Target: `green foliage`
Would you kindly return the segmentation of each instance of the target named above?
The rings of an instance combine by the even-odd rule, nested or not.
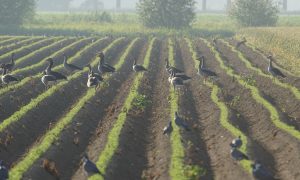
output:
[[[278,15],[279,11],[278,7],[274,4],[272,0],[236,0],[233,4],[231,8],[229,13],[232,18],[236,19],[239,24],[243,26],[274,26],[276,23],[278,19]]]
[[[188,176],[188,179],[200,179],[200,177],[205,175],[206,174],[206,170],[197,165],[191,166],[193,165],[186,165],[184,171],[187,178]]]
[[[151,104],[151,100],[149,100],[149,99],[146,95],[138,94],[137,94],[134,99],[133,102],[133,107],[135,107],[139,109],[144,111],[146,107],[150,105]]]
[[[0,5],[0,26],[13,25],[19,25],[23,24],[25,20],[27,20],[33,17],[34,13],[35,4],[35,0],[1,0]]]
[[[140,18],[144,25],[148,27],[157,27],[178,28],[189,27],[191,24],[195,17],[194,7],[195,7],[195,0],[175,0],[177,1],[169,0],[141,0],[137,5],[137,10],[140,16]]]

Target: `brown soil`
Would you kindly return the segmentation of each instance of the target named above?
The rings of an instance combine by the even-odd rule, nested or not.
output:
[[[219,83],[222,88],[221,96],[225,102],[230,103],[234,97],[239,97],[239,99],[236,103],[236,105],[232,107],[236,112],[236,116],[240,118],[233,121],[248,131],[245,132],[251,142],[248,147],[250,151],[250,158],[254,160],[259,159],[281,179],[295,179],[299,178],[299,172],[297,166],[300,165],[299,157],[300,147],[299,141],[283,131],[279,129],[271,122],[269,113],[263,106],[259,104],[252,98],[251,93],[236,82],[231,80],[233,79],[224,74],[225,75],[219,76]],[[226,59],[233,59],[234,57],[230,56],[228,52],[224,52],[228,58]],[[208,61],[209,64],[212,61]],[[225,59],[224,55],[222,58]]]
[[[5,47],[0,47],[0,54],[5,54],[12,51],[22,47],[22,46],[26,46],[36,42],[44,40],[43,38],[34,38],[36,39],[25,40],[25,42],[21,42],[10,47],[4,46]],[[52,41],[54,41],[49,39],[48,43]],[[1,59],[1,62],[3,62],[2,60],[4,59]],[[35,48],[35,46],[32,47]]]
[[[259,75],[255,72],[247,68],[243,62],[238,58],[237,54],[231,51],[227,46],[220,42],[219,41],[218,46],[220,51],[225,57],[226,63],[233,68],[235,72],[242,76],[251,76],[251,79],[255,80],[255,84],[260,90],[262,96],[267,100],[274,106],[276,107],[278,111],[281,116],[282,121],[288,124],[294,126],[298,130],[300,130],[300,101],[296,99],[290,90],[281,87],[273,83],[273,80]]]
[[[58,120],[62,116],[69,111],[72,106],[83,94],[86,90],[86,75],[78,78],[71,81],[67,84],[60,90],[56,92],[51,96],[46,99],[42,102],[35,108],[29,112],[17,122],[8,127],[4,132],[0,134],[1,139],[5,139],[8,135],[13,137],[12,141],[5,147],[1,146],[1,155],[0,159],[4,159],[7,164],[11,164],[15,163],[20,156],[26,152],[26,148],[29,148],[34,142],[38,142],[40,137]],[[95,54],[91,52],[85,54],[86,59],[93,59]],[[44,88],[41,84],[39,87],[39,91],[42,92]],[[118,52],[122,47],[114,49],[114,52]],[[71,91],[73,93],[68,93]]]
[[[61,172],[61,179],[71,179],[71,177],[79,167],[82,156],[86,149],[91,144],[89,140],[97,137],[101,133],[97,127],[98,123],[102,127],[107,125],[105,123],[109,124],[114,121],[111,119],[108,121],[106,120],[107,116],[115,118],[117,116],[116,112],[121,106],[125,99],[126,95],[129,91],[134,77],[131,74],[131,67],[133,60],[140,52],[141,47],[144,45],[144,41],[141,41],[136,44],[136,48],[130,53],[134,56],[129,56],[119,72],[115,74],[113,78],[109,82],[109,87],[101,90],[96,94],[95,98],[86,103],[86,106],[75,117],[73,121],[62,133],[58,141],[59,145],[51,147],[31,168],[25,176],[29,178],[36,179],[47,177],[51,179],[51,176],[47,175],[46,171],[39,167],[42,159],[46,157],[56,162],[58,171]],[[112,64],[116,64],[122,54],[123,50],[119,49],[118,53],[110,54],[113,58]],[[116,101],[115,97],[119,97],[117,101]],[[111,128],[105,128],[105,130],[109,130]],[[124,49],[127,46],[123,46]]]

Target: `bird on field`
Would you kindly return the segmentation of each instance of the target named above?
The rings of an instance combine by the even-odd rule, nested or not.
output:
[[[62,74],[58,72],[52,71],[53,61],[53,59],[51,58],[49,58],[46,60],[49,64],[45,71],[46,75],[50,75],[55,76],[56,80],[61,80],[66,79],[67,81],[67,77]]]
[[[133,65],[133,70],[136,72],[140,72],[147,71],[147,69],[141,65],[139,63],[138,65],[135,59]]]
[[[192,78],[186,75],[176,75],[175,73],[174,77],[176,77],[181,78],[184,84],[190,82]],[[169,76],[168,80],[171,84],[172,79],[172,78],[173,77]]]
[[[287,77],[280,71],[280,70],[275,67],[274,68],[272,64],[273,60],[273,59],[272,55],[270,55],[267,57],[269,60],[268,72],[271,73],[274,77],[279,76],[283,78]]]
[[[237,48],[238,48],[242,45],[246,43],[247,41],[245,37],[243,37],[242,41],[237,42],[236,47]]]
[[[112,66],[106,63],[105,62],[105,57],[103,52],[100,52],[98,55],[100,58],[98,66],[98,70],[100,74],[108,73],[112,73],[116,71],[116,69]]]
[[[251,165],[252,169],[252,173],[255,178],[255,179],[262,180],[271,180],[275,179],[271,173],[258,161],[256,161],[252,164]]]
[[[170,76],[169,79],[170,77],[169,82],[173,85],[174,89],[175,91],[177,86],[178,87],[184,86],[184,82],[182,78],[178,77],[175,77],[175,72],[172,71]]]
[[[169,136],[172,132],[173,131],[172,122],[170,121],[167,126],[165,126],[163,130],[163,134]]]
[[[180,117],[179,117],[177,112],[175,112],[175,121],[176,125],[186,130],[186,131],[190,131],[190,129],[187,123]]]
[[[218,40],[215,36],[213,39],[213,45],[216,46],[217,44],[217,40]]]
[[[0,160],[0,180],[8,180],[9,178],[9,174],[8,170],[4,164],[2,160]]]
[[[68,56],[64,55],[63,65],[66,70],[70,72],[72,72],[78,70],[82,70],[82,68],[72,64],[69,64],[67,61],[67,57]]]
[[[245,159],[249,160],[247,159],[249,159],[248,156],[247,156],[236,148],[232,147],[231,150],[231,157],[235,160],[239,161]]]
[[[13,53],[12,52],[11,58],[11,62],[9,63],[5,63],[7,64],[3,63],[2,64],[1,63],[0,68],[8,70],[6,71],[8,72],[12,72],[13,69],[15,65],[14,58],[15,54]]]
[[[55,83],[56,81],[56,77],[52,75],[47,75],[45,70],[44,72],[43,70],[43,75],[41,79],[41,80],[44,85],[46,89],[48,89],[51,82]]]
[[[87,155],[84,155],[83,160],[82,158],[83,164],[83,166],[85,171],[88,175],[88,176],[96,174],[101,174],[101,173],[97,167],[96,164],[95,164],[91,161],[89,159]]]
[[[199,63],[198,72],[198,74],[204,76],[204,80],[206,81],[206,78],[209,77],[216,77],[217,75],[216,73],[204,67],[205,58],[206,57],[202,56],[200,58],[201,63]]]
[[[166,57],[165,61],[166,63],[165,67],[167,72],[170,74],[173,72],[177,75],[184,75],[184,71],[181,70],[169,65],[169,61]]]
[[[238,136],[238,138],[233,139],[231,143],[230,144],[231,147],[234,148],[239,148],[243,145],[242,144],[241,136]]]
[[[92,70],[92,68],[90,64],[88,64],[84,67],[88,67],[89,69],[88,77],[96,77],[99,81],[103,81],[104,80],[102,76],[100,75],[102,74],[96,73]]]
[[[7,73],[7,69],[3,69],[2,75],[1,79],[3,84],[8,84],[12,82],[19,81],[17,78],[12,75],[8,74]]]

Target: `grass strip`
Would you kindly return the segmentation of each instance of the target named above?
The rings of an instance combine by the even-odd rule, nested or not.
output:
[[[170,138],[171,146],[172,149],[170,166],[169,168],[169,172],[171,179],[178,180],[182,180],[189,179],[185,172],[186,167],[184,164],[184,160],[185,154],[183,145],[181,141],[181,138],[180,129],[176,124],[174,120],[175,116],[174,114],[179,110],[178,104],[179,100],[178,94],[174,90],[172,86],[170,86],[169,95],[170,107],[170,117],[172,121],[173,127],[173,131]],[[169,37],[168,42],[168,58],[170,62],[170,64],[174,66],[175,64],[175,59],[174,54],[175,56],[174,47],[174,42]]]
[[[32,109],[36,107],[40,103],[48,97],[68,83],[68,81],[63,81],[52,87],[46,91],[38,96],[37,98],[31,100],[30,103],[22,107],[21,108],[20,110],[16,111],[13,115],[6,119],[2,121],[2,122],[0,125],[0,133],[4,131],[7,127],[13,123],[18,121],[26,114]],[[70,58],[70,62],[77,58],[81,57],[81,53],[85,51],[87,51],[95,44],[91,44],[91,45],[78,52],[74,57]],[[74,74],[68,78],[69,81],[74,79],[80,76],[82,73],[79,72]],[[94,43],[97,44],[101,39],[97,41]],[[36,75],[35,79],[36,78],[37,78],[41,75]],[[114,43],[115,42],[111,43],[114,44]]]
[[[59,45],[64,42],[70,40],[68,39],[62,39],[62,37],[57,37],[53,38],[50,38],[54,40],[54,42],[50,44],[49,44],[46,46],[42,47],[39,49],[24,56],[22,56],[22,57],[15,60],[15,65],[17,65],[25,61],[26,60],[28,60],[37,55],[37,54],[46,50],[54,48],[54,47]]]
[[[43,39],[40,37],[35,37],[33,38],[26,39],[23,41],[33,41],[34,39],[38,39],[37,41],[28,45],[19,47],[19,48],[12,50],[6,53],[1,55],[0,57],[0,61],[6,58],[9,58],[13,52],[14,53],[17,54],[27,49],[29,49],[33,46],[37,45],[44,42],[48,40],[49,39]],[[21,41],[18,43],[22,43],[22,41]]]
[[[15,36],[10,38],[0,42],[0,46],[4,46],[6,45],[2,45],[8,43],[13,43],[15,41],[24,39],[28,39],[30,37],[24,36]]]
[[[227,107],[226,104],[219,99],[218,94],[220,92],[220,88],[216,85],[208,81],[204,84],[212,89],[211,96],[212,101],[215,103],[220,110],[220,124],[226,129],[235,137],[241,136],[243,143],[242,147],[239,149],[245,154],[247,154],[247,136],[241,131],[230,123],[229,116],[229,112]],[[192,56],[193,61],[194,59],[195,69],[198,69],[198,62],[200,63],[197,59],[198,56],[196,51],[194,50],[192,41],[190,39],[186,38],[185,39],[188,45],[190,52]],[[242,167],[248,172],[250,173],[251,171],[251,161],[247,160],[242,160],[241,163]]]
[[[272,79],[275,84],[283,88],[288,89],[292,92],[297,99],[300,100],[300,91],[295,87],[287,83],[284,83],[279,80],[278,79],[273,77],[272,75],[266,74],[260,69],[253,66],[241,52],[237,50],[236,49],[235,47],[231,45],[227,42],[223,40],[220,41],[222,42],[230,48],[233,52],[237,53],[240,60],[245,64],[247,68],[252,70],[256,72],[257,74],[262,76],[265,77]]]
[[[25,46],[25,44],[30,42],[36,39],[42,39],[42,37],[37,37],[39,38],[30,38],[19,41],[19,44],[15,44],[15,43],[8,45],[4,46],[0,46],[0,50],[5,49],[6,49],[11,52],[12,51],[13,51],[15,47],[17,50],[16,45],[21,45],[22,47],[23,43]],[[47,40],[49,40],[54,38],[50,38]],[[1,59],[2,54],[0,57]],[[45,38],[44,39],[45,41]]]
[[[21,179],[23,175],[32,165],[43,153],[45,153],[48,148],[52,146],[54,142],[58,139],[60,134],[68,124],[72,122],[73,119],[82,108],[84,107],[85,103],[95,96],[95,90],[91,88],[87,90],[86,94],[82,96],[79,100],[63,118],[57,122],[55,126],[43,136],[43,138],[40,143],[31,148],[21,161],[19,162],[11,169],[9,174],[11,179],[13,179],[17,180]],[[102,51],[106,52],[112,48],[119,42],[124,38],[119,38],[114,41]],[[73,79],[80,76],[83,72],[78,72],[71,76],[72,78]],[[68,83],[66,82],[62,82],[57,85],[51,88],[52,89],[58,86],[58,85]],[[98,58],[95,58],[94,62],[96,62]],[[83,71],[87,73],[87,70]]]
[[[0,89],[0,96],[10,91],[15,90],[21,87],[32,79],[32,77],[27,77],[18,82],[19,83],[12,84]],[[35,53],[41,52],[48,49],[51,49],[59,44],[65,42],[63,41],[68,41],[65,39],[62,40],[57,42],[49,46],[43,48],[37,51],[31,53],[18,60],[18,62],[28,60],[35,55]],[[53,53],[52,56],[58,55],[57,54],[57,53]],[[66,48],[63,48],[63,50],[66,50]],[[64,51],[58,51],[62,53]],[[16,63],[17,65],[17,62]]]
[[[254,86],[249,84],[238,75],[234,73],[233,69],[225,65],[222,59],[220,54],[211,44],[211,43],[204,39],[202,39],[209,48],[211,49],[220,65],[221,68],[225,70],[228,75],[235,78],[239,84],[250,90],[252,96],[255,101],[260,104],[268,110],[270,114],[270,118],[274,125],[280,129],[281,129],[289,134],[294,137],[300,140],[300,132],[295,129],[295,127],[286,124],[281,121],[280,120],[279,114],[275,107],[261,96],[257,87]]]
[[[141,81],[144,75],[144,73],[140,73],[138,74],[137,74],[133,82],[133,86],[131,88],[130,92],[126,98],[126,99],[121,109],[123,110],[118,116],[118,117],[113,127],[109,133],[108,136],[106,144],[104,149],[100,154],[98,160],[96,164],[100,171],[104,173],[105,174],[108,165],[116,151],[119,145],[119,139],[121,132],[122,129],[126,121],[127,117],[127,113],[132,107],[132,103],[134,99],[138,96],[138,90],[140,86]],[[145,67],[148,68],[149,66],[153,45],[156,39],[152,38],[151,40],[145,56],[144,63]],[[102,176],[98,175],[93,175],[88,179],[93,180],[104,179]],[[123,62],[128,56],[130,51],[126,51],[121,58]],[[132,42],[131,46],[135,45]]]

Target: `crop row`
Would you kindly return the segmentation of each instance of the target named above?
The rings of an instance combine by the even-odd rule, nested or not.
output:
[[[21,40],[29,38],[25,36],[15,36],[10,38],[0,42],[0,46],[5,46],[9,44],[14,43]]]
[[[1,89],[0,92],[0,96],[12,90],[15,90],[22,87],[25,84],[29,82],[32,78],[33,77],[26,77],[17,83],[10,85],[6,86],[6,87]],[[39,62],[39,63],[33,65],[27,66],[24,68],[19,69],[15,70],[12,74],[17,74],[22,75],[22,73],[27,72],[34,70],[34,68],[41,67],[44,63],[45,65],[45,60],[49,57],[46,57]],[[75,46],[79,44],[83,41],[83,39],[78,41],[77,41],[57,51],[50,55],[52,56],[51,57],[59,56],[57,55],[64,53],[66,50],[71,49]],[[33,53],[27,57],[22,58],[22,59],[18,62],[26,60],[30,60],[30,57],[34,56],[35,54]],[[51,44],[51,48],[58,44],[60,42],[58,42],[52,45]],[[45,47],[45,49],[49,49],[46,47]],[[36,75],[36,77],[38,76],[40,75]],[[64,41],[63,39],[62,41]],[[62,43],[61,41],[60,43]]]
[[[220,110],[220,124],[226,129],[235,137],[241,136],[243,143],[242,147],[239,149],[245,154],[247,154],[247,139],[246,135],[237,128],[230,123],[229,116],[229,111],[225,103],[220,100],[218,96],[218,93],[222,90],[217,85],[211,82],[206,82],[205,85],[212,89],[211,94],[211,98],[212,100]],[[196,51],[194,50],[192,41],[186,37],[186,41],[190,50],[190,52],[195,63],[195,68],[198,69],[198,65],[197,62],[200,62],[197,59],[198,56]],[[251,165],[250,161],[246,160],[242,160],[241,163],[244,169],[249,173],[251,169],[250,165]]]
[[[253,66],[240,51],[237,51],[234,46],[230,45],[229,43],[222,40],[220,41],[222,42],[229,47],[233,52],[237,53],[240,60],[245,64],[247,68],[252,70],[256,72],[258,75],[272,79],[275,84],[279,86],[287,89],[291,91],[298,100],[300,100],[300,91],[295,87],[287,83],[285,83],[281,81],[276,78],[275,78],[271,75],[263,73],[264,72],[260,69]]]
[[[234,73],[233,69],[225,65],[222,59],[220,54],[216,49],[216,48],[211,45],[207,40],[202,39],[206,44],[211,49],[219,63],[221,68],[225,70],[228,75],[235,78],[239,84],[250,90],[252,96],[255,101],[260,104],[268,110],[270,114],[270,118],[275,125],[276,126],[281,129],[285,131],[293,136],[298,139],[300,139],[300,132],[298,131],[293,127],[286,124],[280,121],[279,114],[275,107],[269,102],[260,95],[260,92],[257,87],[248,83],[240,76]]]
[[[95,90],[93,89],[89,89],[80,99],[63,118],[58,121],[54,127],[43,136],[42,140],[38,144],[31,148],[24,158],[14,166],[10,172],[10,177],[13,177],[13,179],[21,179],[23,175],[26,171],[53,143],[58,137],[59,135],[67,125],[71,122],[72,122],[74,116],[80,111],[87,101],[91,99],[95,94]],[[47,96],[49,96],[54,93],[53,92],[57,90],[64,85],[68,83],[68,82],[63,81],[65,82],[61,82],[54,86],[50,88],[47,92]],[[123,39],[124,38],[119,38],[115,40],[102,51],[106,52],[111,49]],[[87,70],[83,70],[85,71],[78,72],[69,77],[69,81],[70,81],[79,77],[83,75],[82,74],[87,72]],[[92,64],[96,64],[97,62],[97,58],[95,58]],[[80,56],[80,53],[78,53],[78,56]]]
[[[4,59],[6,59],[10,57],[11,55],[11,53],[13,53],[17,54],[24,51],[29,50],[33,47],[48,41],[48,39],[34,38],[33,39],[37,39],[35,40],[37,41],[30,44],[23,46],[22,46],[19,48],[13,50],[1,55],[0,57],[0,61]],[[32,42],[32,39],[32,38],[26,40],[31,40]]]
[[[63,81],[54,86],[53,86],[49,89],[41,94],[36,98],[31,100],[30,103],[22,107],[21,108],[20,110],[16,112],[10,117],[4,120],[0,125],[0,132],[2,132],[11,124],[18,121],[26,114],[32,109],[37,106],[43,101],[47,98],[49,97],[55,92],[61,88],[66,84],[69,82],[67,81]],[[91,44],[82,50],[77,53],[76,54],[74,57],[70,58],[70,62],[74,61],[76,59],[80,58],[82,53],[89,50],[94,44]],[[77,73],[69,77],[69,81],[78,77],[79,77],[79,74]],[[102,41],[102,39],[101,39],[97,41],[94,43],[96,44]],[[37,78],[41,75],[37,75],[32,78]]]
[[[119,114],[115,123],[108,135],[106,144],[103,151],[100,154],[98,159],[96,163],[101,172],[105,173],[108,165],[116,151],[119,145],[119,140],[121,132],[122,129],[126,121],[127,117],[127,112],[132,109],[133,100],[138,96],[138,90],[140,86],[144,73],[141,73],[136,76],[133,81],[133,84],[131,88],[130,92],[127,96],[124,103],[121,108],[122,109],[127,111],[123,111]],[[146,68],[148,68],[150,61],[153,45],[156,39],[154,38],[153,38],[150,43],[144,60],[144,64]],[[129,50],[122,55],[121,60],[124,61],[127,57],[129,53]],[[88,179],[103,179],[103,177],[98,175],[94,175]],[[135,39],[135,42],[132,42],[131,46],[133,47],[134,43],[139,39]]]

